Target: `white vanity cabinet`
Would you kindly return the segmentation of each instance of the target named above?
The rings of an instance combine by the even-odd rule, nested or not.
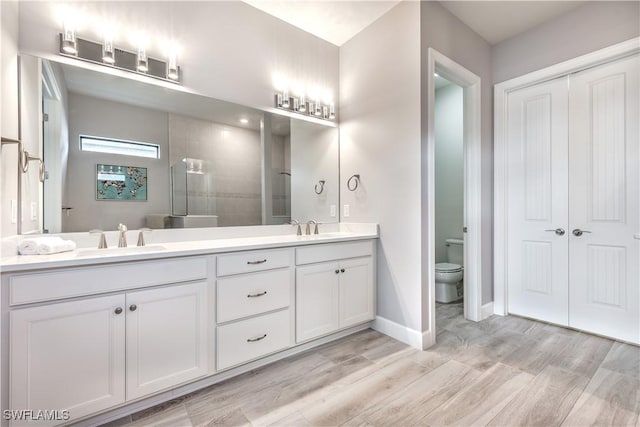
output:
[[[10,364],[11,368],[10,405],[11,409],[69,409],[72,420],[125,402],[125,295],[112,295],[15,310],[10,314]]]
[[[299,343],[331,333],[335,331],[372,320],[375,315],[375,282],[373,257],[375,250],[373,241],[323,245],[296,249],[296,341]]]
[[[143,288],[117,292],[102,296],[86,295],[69,301],[77,292],[77,278],[86,278],[93,268],[56,270],[53,276],[60,282],[55,300],[24,307],[19,304],[10,311],[10,408],[15,409],[52,410],[68,409],[73,420],[209,375],[209,351],[213,330],[209,307],[210,286],[208,279],[190,280],[197,274],[192,270],[175,270],[170,279],[187,279],[186,283],[165,283],[157,261],[114,265],[109,276],[113,287],[129,286],[129,278],[119,280],[117,273],[135,265],[147,279]],[[33,283],[33,290],[46,283],[47,274],[35,273],[10,277],[8,282],[28,284]],[[185,258],[186,267],[201,266],[200,275],[206,275],[208,258]],[[36,291],[28,295],[36,301],[43,301]],[[176,268],[182,264],[178,260],[166,260]],[[109,266],[94,268],[99,272],[107,271]]]
[[[267,355],[288,348],[294,344],[293,335],[294,321],[292,304],[294,291],[293,280],[293,268],[294,248],[288,248],[227,254],[218,256],[217,305],[217,369],[223,370]]]

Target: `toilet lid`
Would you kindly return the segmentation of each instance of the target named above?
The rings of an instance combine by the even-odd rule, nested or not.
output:
[[[462,266],[458,265],[459,264],[447,263],[437,263],[435,266],[435,270],[441,272],[457,272],[462,270]]]

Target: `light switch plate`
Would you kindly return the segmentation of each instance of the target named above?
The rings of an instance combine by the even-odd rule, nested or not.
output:
[[[330,217],[336,217],[336,205],[330,205]]]
[[[349,217],[350,215],[350,205],[346,204],[344,206],[344,217]]]

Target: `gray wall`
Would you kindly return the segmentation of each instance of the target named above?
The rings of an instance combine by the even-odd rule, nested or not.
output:
[[[431,47],[460,64],[481,78],[481,131],[482,193],[481,198],[482,208],[482,234],[483,238],[481,254],[482,278],[482,305],[493,301],[493,258],[492,231],[493,215],[492,211],[493,201],[493,91],[491,67],[491,48],[488,43],[437,2],[427,1],[420,3],[421,26],[422,82],[422,118],[423,144],[427,143],[426,135],[428,111],[426,103],[426,77],[427,49]],[[429,239],[426,227],[422,226],[424,251]],[[423,266],[423,277],[426,277],[426,262]],[[423,300],[423,307],[428,310],[427,300]],[[426,178],[426,167],[422,170]],[[428,325],[423,324],[424,331]],[[422,152],[426,154],[426,146]],[[426,313],[423,319],[427,320]],[[426,221],[426,215],[422,219]],[[426,292],[422,296],[426,298]]]
[[[640,35],[640,1],[605,1],[603,2],[591,2],[555,19],[493,46],[493,82],[497,83],[615,44],[636,37]]]
[[[342,46],[340,50],[340,103],[341,107],[340,146],[341,205],[350,204],[350,217],[341,216],[342,221],[380,223],[380,236],[377,255],[377,312],[379,316],[418,331],[421,327],[421,291],[422,283],[421,224],[420,131],[420,2],[402,2]],[[345,179],[353,174],[361,174],[361,185],[356,192],[347,191]]]
[[[446,238],[461,238],[462,234],[464,207],[464,165],[463,138],[464,134],[463,107],[463,88],[454,84],[450,84],[436,90],[435,97],[435,252],[436,263],[447,262],[447,255]]]
[[[69,217],[63,215],[63,232],[84,231],[96,228],[106,230],[116,230],[119,223],[125,223],[131,230],[145,226],[145,216],[149,214],[170,212],[170,196],[168,118],[167,113],[95,98],[70,92],[68,100],[69,106],[69,151],[66,199],[62,203],[73,208]],[[96,167],[98,163],[102,164],[146,167],[148,179],[147,189],[148,201],[114,201],[96,200]],[[155,159],[80,151],[79,135],[107,137],[151,143],[160,145],[161,159]]]

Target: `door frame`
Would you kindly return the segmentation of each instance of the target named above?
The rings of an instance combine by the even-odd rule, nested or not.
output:
[[[428,259],[426,263],[426,271],[429,309],[428,328],[430,345],[435,343],[436,332],[435,269],[435,97],[435,73],[463,88],[464,128],[463,147],[464,155],[464,226],[468,231],[463,233],[464,243],[464,317],[473,321],[482,320],[482,291],[481,250],[481,215],[482,211],[481,172],[481,78],[456,62],[434,49],[429,47],[427,62],[427,117],[426,184],[427,196],[423,198],[423,210],[426,214],[427,228],[427,247]],[[423,347],[427,348],[429,343],[423,343]]]
[[[494,314],[504,316],[508,314],[507,276],[508,272],[508,222],[507,177],[508,147],[506,138],[507,134],[507,102],[508,94],[512,91],[577,72],[640,52],[640,36],[548,67],[494,85]]]

